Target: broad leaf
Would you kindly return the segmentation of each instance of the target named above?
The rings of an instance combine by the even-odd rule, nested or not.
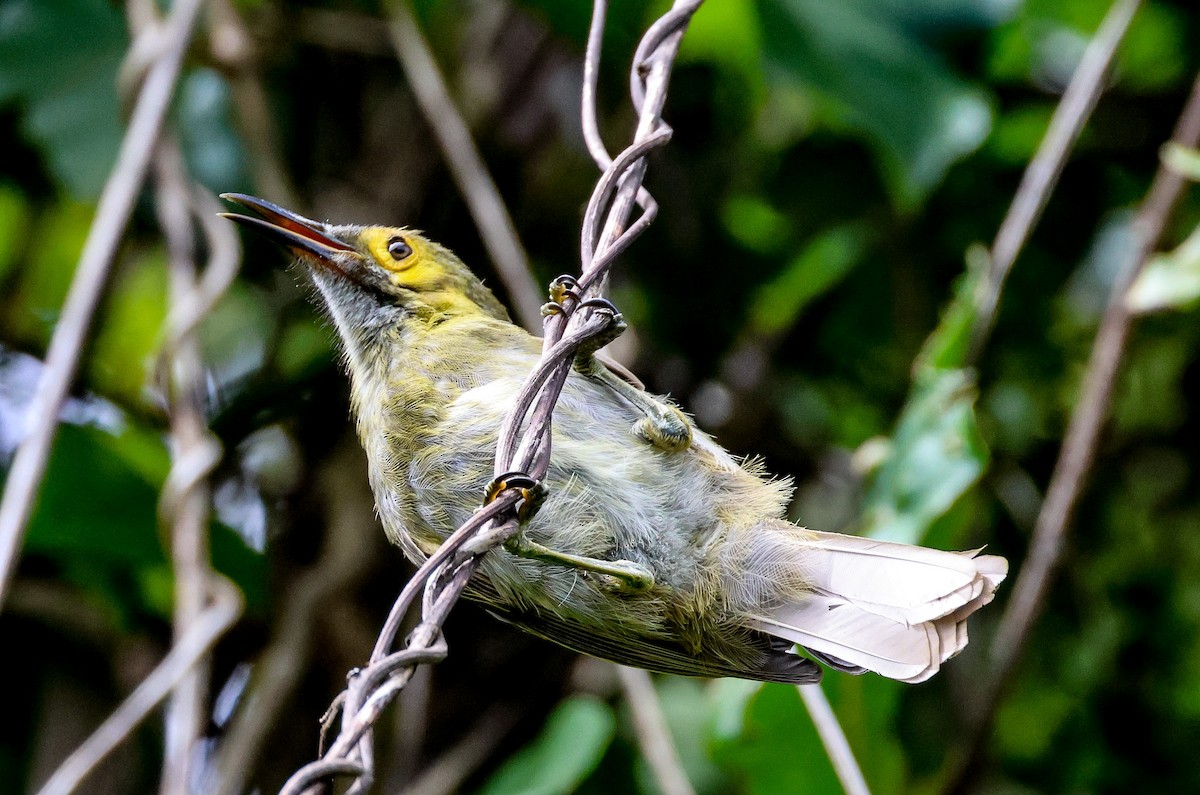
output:
[[[1126,304],[1132,311],[1142,313],[1165,309],[1191,308],[1200,300],[1200,229],[1196,229],[1181,245],[1171,252],[1159,255],[1150,260],[1128,291],[1125,298]]]
[[[737,791],[755,795],[774,795],[778,793],[793,793],[807,795],[840,795],[842,790],[828,757],[795,688],[787,685],[769,684],[759,687],[747,701],[735,697],[727,707],[735,710],[739,704],[744,706],[739,734],[718,736],[713,750],[714,758],[727,769],[739,783]],[[757,687],[752,683],[742,683],[730,690],[730,695],[745,695],[745,686]],[[737,724],[727,715],[723,722],[727,730]]]
[[[116,81],[119,65],[128,42],[124,23],[116,6],[103,0],[7,0],[0,8],[0,105],[15,103],[22,109],[22,129],[27,139],[41,151],[53,176],[78,200],[96,198],[114,161],[121,136]]]
[[[611,709],[605,704],[590,697],[573,697],[562,702],[549,717],[539,737],[506,762],[481,791],[486,795],[557,795],[572,792],[596,767],[612,740],[615,727],[615,718]]]
[[[866,231],[858,225],[847,225],[824,233],[811,242],[796,255],[775,278],[756,290],[750,309],[750,325],[755,334],[775,335],[789,328],[809,304],[840,282],[861,260],[866,238]]]
[[[974,151],[987,137],[993,117],[987,96],[954,74],[932,51],[906,29],[894,4],[877,0],[845,0],[833,4],[819,0],[758,0],[769,80],[799,84],[820,98],[819,116],[828,124],[856,132],[868,140],[880,161],[895,203],[902,208],[913,208],[938,184],[952,163]]]

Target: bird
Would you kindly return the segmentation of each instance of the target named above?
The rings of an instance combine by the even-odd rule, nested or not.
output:
[[[760,461],[732,456],[666,397],[655,396],[629,381],[590,350],[579,351],[553,414],[551,455],[537,509],[526,516],[516,537],[486,554],[464,592],[505,622],[577,652],[656,672],[801,684],[820,682],[823,666],[856,675],[868,671],[902,682],[924,682],[967,645],[967,617],[992,600],[1008,569],[1005,558],[976,551],[954,552],[804,528],[786,519],[792,482],[768,475]],[[379,518],[389,539],[417,564],[423,561],[495,491],[494,459],[500,425],[541,353],[542,340],[511,322],[503,305],[454,253],[411,228],[320,223],[252,195],[223,194],[223,198],[252,212],[222,215],[283,245],[311,280],[316,301],[337,331],[350,384],[350,401]]]

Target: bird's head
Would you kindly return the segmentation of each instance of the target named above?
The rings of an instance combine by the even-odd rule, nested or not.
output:
[[[333,225],[311,220],[262,199],[229,192],[221,197],[251,210],[259,217],[230,213],[223,216],[264,235],[290,250],[311,276],[352,360],[371,356],[387,334],[409,320],[435,322],[457,316],[483,315],[508,321],[507,312],[487,287],[448,249],[407,228],[377,226]]]

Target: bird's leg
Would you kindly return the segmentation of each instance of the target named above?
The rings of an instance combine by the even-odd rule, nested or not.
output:
[[[667,452],[678,452],[688,448],[692,441],[691,426],[684,414],[676,407],[660,400],[624,380],[601,363],[596,361],[594,371],[590,376],[616,392],[646,416],[633,424],[633,433],[643,440]]]
[[[619,589],[633,593],[642,593],[652,588],[655,582],[654,574],[645,566],[628,560],[609,561],[559,552],[525,538],[522,530],[504,542],[505,549],[514,555],[582,570],[617,580]],[[522,502],[518,510],[518,518],[522,526],[537,513],[547,494],[545,486],[522,472],[511,472],[497,477],[486,486],[484,504],[490,503],[501,493],[509,488],[518,490],[522,497]]]
[[[620,589],[632,593],[643,593],[652,588],[655,583],[655,576],[646,566],[627,560],[609,561],[559,552],[527,539],[521,533],[505,541],[505,549],[517,556],[555,564],[596,574],[616,580]]]
[[[579,304],[609,315],[610,321],[606,329],[580,346],[574,360],[574,369],[579,373],[602,383],[622,397],[645,416],[633,425],[633,433],[645,441],[667,452],[677,452],[689,448],[692,440],[691,425],[678,408],[658,399],[616,374],[597,358],[597,352],[620,336],[628,327],[614,305],[605,299],[590,299]],[[574,285],[570,277],[559,277],[554,283],[556,287],[551,296],[552,302],[544,307],[543,312],[550,307],[561,307],[561,300],[568,295],[578,298],[572,289]]]

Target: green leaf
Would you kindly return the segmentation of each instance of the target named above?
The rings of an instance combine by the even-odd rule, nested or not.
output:
[[[732,196],[724,204],[721,215],[724,227],[731,237],[750,250],[769,255],[779,251],[791,242],[793,223],[786,215],[773,207],[765,200],[756,196]]]
[[[930,370],[919,375],[898,422],[886,456],[874,474],[865,501],[862,535],[911,544],[920,543],[932,524],[954,504],[982,475],[988,459],[988,450],[978,428],[974,410],[976,391],[973,375],[967,370]]]
[[[820,235],[796,255],[774,279],[756,290],[750,309],[750,324],[754,334],[773,335],[786,331],[795,321],[809,304],[839,283],[861,259],[867,238],[866,229],[856,223],[835,228]]]
[[[0,280],[4,279],[24,250],[26,242],[25,233],[29,227],[29,218],[30,214],[28,204],[22,192],[10,184],[0,182]]]
[[[1195,360],[1186,346],[1180,345],[1177,339],[1150,336],[1137,340],[1131,347],[1121,374],[1112,411],[1115,428],[1122,434],[1155,433],[1168,435],[1177,431],[1191,416],[1189,392],[1185,385],[1190,371],[1194,368]]]
[[[1005,164],[1013,167],[1024,168],[1034,156],[1047,130],[1056,105],[1047,101],[1038,103],[1022,105],[1008,110],[997,118],[994,130],[987,146],[988,152],[998,160]]]
[[[28,529],[26,544],[27,550],[51,554],[81,556],[89,560],[127,565],[160,564],[166,560],[157,532],[157,483],[150,482],[123,458],[124,440],[130,440],[136,448],[144,441],[139,430],[127,426],[114,434],[98,428],[63,425],[58,432],[35,510]],[[161,455],[159,475],[165,477],[165,451],[159,442]]]
[[[154,249],[130,262],[120,269],[105,304],[95,337],[93,354],[87,363],[91,382],[96,390],[124,404],[153,403],[146,391],[153,374],[162,336],[162,328],[167,306],[167,273],[166,252],[161,249]]]
[[[696,678],[676,676],[664,676],[655,679],[664,715],[687,779],[698,793],[729,792],[729,782],[708,751],[715,702],[710,684]],[[653,776],[643,757],[639,756],[636,769],[638,780],[644,783],[644,792],[657,791]],[[744,680],[717,680],[739,682]]]
[[[104,0],[7,0],[0,8],[0,104],[15,103],[21,105],[23,134],[42,153],[54,178],[78,200],[97,197],[114,161],[122,134],[115,83],[120,62],[128,42],[124,22],[115,7]]]
[[[539,737],[507,761],[481,791],[486,795],[554,795],[572,792],[597,766],[612,740],[615,728],[615,715],[607,705],[591,697],[576,696],[565,700],[551,713]]]
[[[1127,293],[1125,299],[1127,307],[1134,312],[1144,313],[1167,309],[1181,309],[1194,307],[1200,299],[1200,228],[1196,229],[1188,238],[1173,251],[1155,256],[1148,262]]]
[[[1200,150],[1190,149],[1171,141],[1164,145],[1161,156],[1164,164],[1173,170],[1182,174],[1190,180],[1200,182]]]
[[[977,244],[966,251],[966,271],[956,282],[953,298],[915,360],[913,385],[891,439],[886,443],[865,497],[862,535],[913,544],[920,543],[929,530],[982,475],[990,455],[978,427],[975,409],[977,394],[974,371],[966,367],[972,333],[978,318],[976,297],[988,270],[988,251]]]
[[[988,97],[962,80],[904,26],[894,4],[878,0],[844,0],[835,4],[817,0],[758,0],[763,27],[764,50],[769,80],[802,85],[822,100],[820,110],[823,120],[831,127],[851,130],[866,138],[880,161],[895,205],[912,210],[938,184],[953,163],[977,149],[990,131],[992,114]]]
[[[1054,688],[1024,688],[1018,689],[1000,708],[997,714],[995,733],[996,745],[1008,757],[1029,762],[1035,762],[1050,753],[1055,735],[1062,730],[1072,712],[1079,708],[1077,695]]]
[[[795,688],[789,685],[767,684],[753,692],[753,697],[745,702],[741,731],[737,736],[719,735],[714,742],[713,755],[740,782],[737,791],[755,795],[775,795],[780,792],[801,795],[840,795],[842,790],[828,757]]]
[[[745,730],[746,716],[749,704],[763,685],[759,682],[730,678],[716,679],[712,684],[712,712],[711,725],[712,739],[717,742],[735,742]]]
[[[901,699],[907,685],[875,675],[849,676],[830,674],[825,677],[821,684],[872,791],[881,793],[911,791],[912,787],[906,785],[907,770],[904,751],[896,723],[901,711]]]
[[[989,74],[1002,81],[1029,82],[1063,88],[1077,67],[1088,42],[1098,29],[1110,5],[1089,0],[1027,0],[1021,4],[1016,19],[996,30],[988,65]],[[1139,92],[1160,91],[1176,86],[1184,75],[1187,49],[1186,24],[1182,12],[1161,3],[1144,3],[1134,18],[1118,52],[1114,81],[1124,88]]]
[[[111,404],[93,398],[66,410],[73,420],[94,423],[86,425],[64,424],[60,426],[27,534],[26,549],[79,569],[129,571],[140,581],[143,609],[169,616],[171,571],[157,515],[160,491],[171,462],[162,434],[138,424]],[[267,603],[266,558],[250,549],[233,530],[215,521],[210,523],[213,566],[240,585],[252,610]]]
[[[264,291],[243,281],[236,281],[221,298],[200,328],[201,347],[212,378],[221,389],[233,391],[240,382],[263,365],[267,341],[277,317],[262,310],[269,300]]]
[[[761,27],[754,5],[743,0],[707,0],[694,15],[680,46],[679,63],[704,61],[716,64],[740,77],[744,85],[749,87],[757,100],[765,96],[766,88],[761,67],[762,38]]]
[[[28,233],[38,244],[29,248],[27,262],[17,273],[18,284],[3,308],[3,322],[6,330],[14,338],[39,347],[44,346],[48,340],[65,297],[93,217],[93,207],[71,201],[66,201],[48,208],[37,217]]]
[[[1116,75],[1118,83],[1128,89],[1143,92],[1168,90],[1177,85],[1187,75],[1186,66],[1190,45],[1186,34],[1188,22],[1183,11],[1160,3],[1144,3],[1134,18],[1118,54]]]
[[[987,249],[979,243],[968,248],[965,256],[966,268],[964,273],[956,280],[953,297],[942,315],[937,326],[927,339],[914,362],[914,372],[919,379],[925,371],[960,368],[966,366],[972,334],[978,319],[977,295],[987,274],[990,264],[990,255]]]
[[[281,377],[289,381],[298,381],[308,377],[318,368],[326,365],[335,358],[333,339],[329,329],[315,323],[312,318],[306,316],[301,319],[287,324],[282,331],[276,351],[274,364]],[[624,308],[625,304],[618,304]]]

